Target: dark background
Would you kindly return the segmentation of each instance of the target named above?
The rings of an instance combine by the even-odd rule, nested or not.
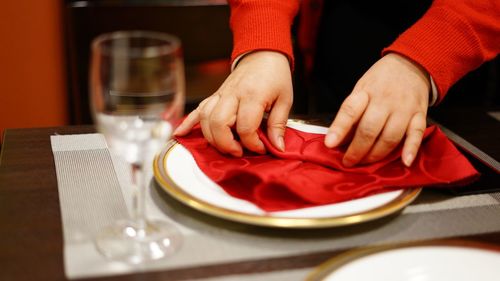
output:
[[[314,99],[309,101],[314,104],[309,106],[309,110],[315,110],[319,112],[335,112],[342,101],[349,94],[356,82],[380,57],[381,50],[389,45],[402,33],[420,18],[431,4],[432,0],[415,0],[399,1],[395,0],[375,1],[349,0],[336,0],[332,1],[324,1],[323,15],[318,36],[318,45],[312,86],[309,90]],[[453,86],[449,91],[444,101],[439,106],[428,109],[431,115],[437,108],[461,107],[477,107],[492,111],[500,105],[500,71],[499,58],[484,64],[479,68],[471,72]]]
[[[187,93],[186,113],[193,109],[202,99],[216,91],[230,71],[230,56],[232,45],[232,38],[229,26],[229,8],[224,0],[145,0],[141,1],[125,0],[91,0],[83,1],[65,0],[65,21],[68,62],[71,124],[88,124],[92,122],[89,111],[87,82],[88,78],[89,47],[92,39],[102,33],[119,30],[136,29],[146,29],[171,33],[180,37],[183,43],[186,67]],[[380,51],[396,39],[398,35],[420,18],[431,4],[432,0],[383,1],[340,0],[325,0],[318,37],[316,61],[311,81],[304,79],[300,53],[296,53],[296,69],[294,73],[295,97],[293,112],[300,114],[329,114],[333,117],[339,105],[365,71],[380,58]],[[500,61],[498,58],[470,73],[453,86],[442,103],[429,109],[429,116],[449,115],[450,110],[454,112],[461,108],[474,108],[485,112],[499,109],[500,93],[499,78]],[[301,18],[297,16],[294,31]]]

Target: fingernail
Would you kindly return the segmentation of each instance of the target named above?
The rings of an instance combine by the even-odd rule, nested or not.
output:
[[[285,151],[285,145],[284,141],[283,136],[278,136],[278,149],[283,152]]]
[[[263,143],[261,142],[260,141],[259,147],[257,153],[262,154],[266,154],[266,149]]]
[[[243,156],[243,152],[240,150],[238,151],[232,151],[231,154],[232,155],[236,157],[241,157]]]
[[[339,139],[338,135],[334,132],[330,132],[326,135],[325,140],[325,144],[326,146],[331,148],[335,147],[338,143]]]
[[[181,130],[182,126],[182,125],[181,123],[178,127],[177,125],[177,129],[176,127],[173,133],[174,136],[177,136]]]
[[[351,160],[352,159],[346,158],[344,157],[342,161],[343,166],[348,167],[348,168],[354,166],[355,163]]]
[[[406,154],[403,158],[403,163],[408,167],[410,167],[414,159],[414,156],[410,153],[411,154]]]
[[[234,145],[230,153],[232,155],[236,157],[241,157],[243,156],[243,152],[242,148],[236,145]]]

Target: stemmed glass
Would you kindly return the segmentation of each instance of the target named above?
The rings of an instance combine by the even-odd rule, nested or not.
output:
[[[148,221],[145,215],[145,189],[150,179],[145,177],[144,165],[152,165],[154,156],[171,136],[175,125],[182,116],[184,104],[185,81],[180,39],[174,36],[158,32],[144,31],[119,31],[101,35],[94,39],[91,46],[90,91],[90,103],[94,120],[99,132],[104,135],[112,152],[130,164],[133,188],[132,219],[118,221],[102,230],[95,238],[95,244],[99,252],[109,258],[137,264],[159,259],[169,256],[178,248],[181,242],[181,235],[174,225],[163,221]]]

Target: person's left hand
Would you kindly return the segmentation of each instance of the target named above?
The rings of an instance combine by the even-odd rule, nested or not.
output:
[[[428,74],[421,66],[402,56],[391,52],[380,59],[359,79],[350,95],[345,99],[325,137],[325,146],[332,148],[348,140],[350,134],[355,134],[343,158],[343,163],[347,168],[360,163],[371,163],[382,159],[395,149],[406,135],[401,157],[404,164],[410,166],[418,152],[426,126],[426,118],[430,88],[430,79]]]

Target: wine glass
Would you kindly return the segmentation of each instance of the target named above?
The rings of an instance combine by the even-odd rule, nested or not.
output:
[[[90,102],[93,118],[99,132],[105,136],[110,150],[130,164],[131,169],[133,190],[132,219],[118,221],[104,229],[95,236],[96,249],[107,258],[138,264],[167,257],[177,250],[181,243],[181,235],[174,225],[163,221],[148,221],[145,215],[145,189],[150,179],[145,177],[144,167],[152,164],[155,155],[171,136],[174,128],[183,114],[185,87],[184,71],[180,40],[176,37],[165,33],[146,31],[119,31],[101,35],[94,39],[91,46],[90,91]]]

